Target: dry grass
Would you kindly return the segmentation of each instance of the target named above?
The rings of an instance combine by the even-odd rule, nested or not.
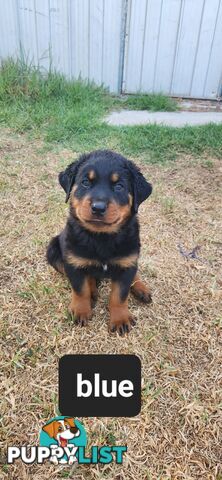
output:
[[[137,325],[127,338],[111,337],[107,331],[107,285],[102,286],[92,322],[89,327],[82,329],[73,325],[65,314],[70,295],[70,289],[66,281],[47,266],[45,260],[45,248],[49,238],[63,227],[66,216],[63,194],[57,184],[57,172],[73,158],[73,153],[66,151],[44,153],[41,144],[2,129],[0,150],[3,176],[1,180],[3,233],[2,240],[1,269],[3,293],[1,336],[1,440],[3,464],[5,445],[38,444],[38,433],[41,425],[57,412],[57,368],[59,356],[69,353],[134,353],[140,356],[143,368],[143,394],[141,415],[132,419],[109,419],[89,418],[84,420],[90,444],[127,443],[128,451],[123,465],[81,466],[69,478],[93,480],[99,479],[178,480],[221,480],[220,459],[220,428],[222,400],[220,396],[221,364],[220,336],[222,323],[222,284],[221,191],[222,167],[219,161],[212,159],[202,163],[188,158],[164,167],[142,166],[143,170],[155,187],[154,194],[140,209],[142,245],[141,274],[151,285],[153,293],[153,304],[149,307],[141,305],[131,298],[131,309],[138,319]],[[19,460],[14,466],[3,466],[0,478],[14,480],[36,480],[68,478],[68,469],[49,465],[25,467]],[[179,253],[178,244],[188,251],[197,245],[202,246],[198,255],[207,261],[188,260]]]

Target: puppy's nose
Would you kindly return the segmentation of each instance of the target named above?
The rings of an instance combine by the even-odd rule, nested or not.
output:
[[[105,215],[104,214],[105,212],[107,207],[106,203],[103,201],[94,201],[91,206],[91,207],[93,214]]]
[[[75,427],[71,427],[70,429],[71,433],[75,434],[76,432],[77,434],[78,428],[76,426]]]

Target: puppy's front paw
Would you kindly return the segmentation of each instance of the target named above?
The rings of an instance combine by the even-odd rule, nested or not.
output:
[[[109,330],[111,333],[116,332],[121,336],[125,335],[125,334],[130,332],[131,328],[136,324],[136,322],[132,315],[127,311],[127,313],[123,313],[122,314],[121,309],[117,310],[115,314],[112,312],[109,324]]]
[[[92,317],[92,311],[89,309],[81,309],[83,310],[78,309],[74,310],[71,303],[71,305],[69,307],[69,312],[72,317],[73,317],[75,324],[82,326],[87,326]]]

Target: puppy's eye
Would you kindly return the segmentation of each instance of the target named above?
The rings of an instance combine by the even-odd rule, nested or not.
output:
[[[123,190],[124,186],[120,183],[115,183],[113,187],[114,191],[119,191]]]
[[[59,426],[58,429],[59,432],[63,431],[63,430],[62,426]]]
[[[82,186],[86,188],[89,188],[91,184],[90,180],[87,178],[86,178],[82,180]]]
[[[70,429],[70,426],[69,425],[65,425],[66,429]]]

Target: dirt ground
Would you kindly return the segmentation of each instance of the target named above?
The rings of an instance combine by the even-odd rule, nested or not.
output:
[[[57,182],[57,173],[76,156],[70,151],[47,151],[44,145],[1,129],[0,136],[2,214],[1,254],[2,300],[0,352],[1,357],[0,382],[1,405],[0,430],[2,468],[0,478],[13,480],[74,478],[78,480],[86,479],[129,480],[222,480],[220,440],[222,398],[220,394],[221,380],[222,274],[222,165],[220,160],[184,158],[165,166],[143,164],[137,159],[144,173],[154,186],[153,196],[140,207],[142,250],[140,261],[140,273],[150,284],[153,294],[153,304],[145,306],[130,298],[131,311],[139,320],[129,336],[123,338],[107,333],[107,305],[108,285],[103,283],[92,321],[86,329],[73,325],[67,315],[70,293],[70,288],[66,280],[47,266],[45,259],[45,249],[48,241],[64,224],[67,212],[63,193]],[[143,390],[141,414],[134,418],[83,418],[90,445],[116,444],[129,446],[123,465],[79,466],[73,474],[68,468],[53,466],[49,464],[26,466],[19,461],[11,466],[4,465],[6,445],[38,444],[39,430],[44,423],[57,414],[57,374],[58,358],[67,353],[136,353],[142,361]],[[197,245],[196,258],[186,257]]]
[[[222,109],[222,103],[220,99],[214,100],[208,100],[192,99],[188,98],[186,99],[176,98],[176,100],[178,104],[179,109],[180,109],[184,111],[198,111],[196,112],[205,111],[215,111],[220,112]]]

